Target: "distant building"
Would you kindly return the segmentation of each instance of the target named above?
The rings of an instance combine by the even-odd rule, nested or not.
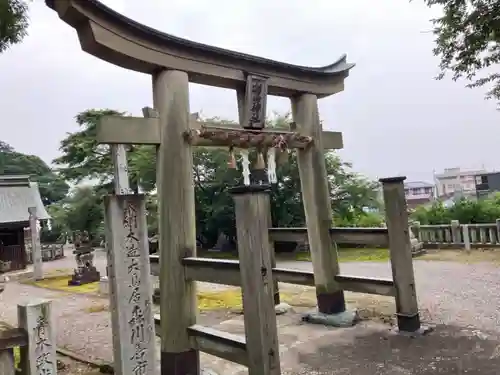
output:
[[[489,173],[485,170],[480,170],[464,171],[459,168],[446,168],[443,173],[437,174],[434,175],[438,198],[454,196],[458,194],[465,196],[476,196],[476,176]]]
[[[409,181],[404,184],[405,191],[405,195],[407,203],[408,208],[414,208],[417,206],[428,203],[434,200],[435,194],[435,186],[431,183],[420,181]]]
[[[29,176],[19,175],[14,176],[0,175],[0,273],[26,268],[27,263],[27,259],[24,228],[29,227],[29,215],[28,208],[32,207],[36,207],[37,211],[37,218],[40,220],[48,220],[50,217],[44,207],[37,184],[29,180]]]
[[[478,199],[484,197],[488,196],[495,192],[500,192],[500,172],[492,172],[490,173],[479,174],[475,176],[475,185],[476,195]]]

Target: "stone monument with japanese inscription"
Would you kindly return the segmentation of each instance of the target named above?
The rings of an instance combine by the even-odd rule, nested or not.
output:
[[[74,245],[75,249],[73,252],[77,266],[74,271],[72,278],[68,281],[68,285],[72,286],[76,286],[98,281],[100,280],[100,273],[93,264],[94,256],[94,250],[90,242],[88,232],[84,231],[83,233],[79,232],[76,232],[74,238]]]
[[[105,202],[106,224],[106,241],[108,245],[108,264],[110,297],[115,365],[115,373],[123,375],[153,375],[156,367],[155,340],[155,335],[152,306],[152,292],[150,272],[147,229],[145,210],[145,201],[143,195],[113,195],[108,197]]]
[[[57,375],[56,337],[50,301],[42,300],[37,301],[31,301],[18,305],[18,316],[19,328],[26,330],[28,337],[28,345],[20,349],[21,357],[21,367],[26,370],[25,375]]]

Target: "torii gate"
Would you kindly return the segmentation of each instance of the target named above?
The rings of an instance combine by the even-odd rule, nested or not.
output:
[[[128,144],[153,144],[158,146],[158,172],[159,228],[161,311],[167,311],[161,322],[161,360],[162,374],[182,375],[199,374],[199,355],[190,342],[188,328],[196,323],[196,304],[194,282],[185,280],[182,258],[196,255],[194,195],[192,167],[192,146],[203,146],[270,149],[285,144],[287,148],[297,148],[302,192],[316,287],[319,311],[328,314],[343,313],[345,309],[344,293],[333,277],[339,273],[337,255],[329,236],[332,218],[324,155],[324,149],[342,149],[342,133],[322,131],[318,110],[318,98],[326,97],[342,91],[349,71],[354,65],[346,62],[345,55],[329,66],[315,68],[289,64],[197,43],[160,32],[120,15],[96,0],[46,0],[47,5],[57,12],[61,19],[76,29],[83,50],[97,57],[124,68],[152,75],[154,109],[157,115],[144,118],[126,117],[112,117],[104,120],[98,128],[98,142],[115,145]],[[189,82],[236,90],[241,128],[223,128],[190,120],[189,95]],[[264,129],[267,94],[291,98],[294,125],[290,131]]]

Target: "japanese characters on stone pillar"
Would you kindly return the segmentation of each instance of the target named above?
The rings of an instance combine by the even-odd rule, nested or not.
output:
[[[25,330],[28,336],[28,345],[25,347],[21,347],[21,368],[26,370],[23,374],[28,375],[57,375],[56,338],[55,327],[51,310],[51,302],[46,300],[40,300],[38,301],[33,301],[18,305],[18,317],[19,327]]]
[[[29,221],[31,236],[32,259],[33,263],[33,276],[35,280],[41,280],[43,277],[42,261],[41,246],[38,232],[37,228],[37,224],[36,207],[28,207],[29,217]]]
[[[152,305],[149,256],[145,210],[145,200],[143,195],[110,195],[105,202],[106,226],[106,240],[108,245],[109,263],[108,264],[115,368],[115,373],[122,375],[153,375],[156,366],[155,341]]]

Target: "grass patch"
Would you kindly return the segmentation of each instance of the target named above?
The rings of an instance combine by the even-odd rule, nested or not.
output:
[[[48,289],[67,292],[70,293],[77,293],[81,294],[90,293],[97,293],[99,289],[99,282],[95,282],[86,284],[79,286],[69,286],[67,281],[71,280],[71,275],[63,275],[59,276],[47,277],[41,280],[37,281],[30,280],[25,282],[26,284]]]
[[[500,249],[473,249],[469,251],[462,249],[457,249],[455,250],[451,249],[441,250],[426,250],[426,254],[423,254],[414,260],[441,261],[450,261],[468,264],[481,263],[485,262],[496,266],[500,266]]]
[[[85,312],[90,314],[91,313],[100,313],[98,312],[108,311],[109,309],[107,304],[95,304],[97,305],[93,305],[84,309]]]
[[[344,248],[342,249],[338,249],[339,262],[379,262],[388,261],[390,258],[389,249],[373,248]],[[311,261],[310,253],[306,252],[295,253],[293,259],[299,261]],[[278,254],[278,259],[280,258]]]
[[[222,259],[233,260],[237,260],[238,258],[238,253],[236,252],[219,252],[215,251],[211,252],[204,250],[200,250],[202,251],[197,251],[197,257],[205,258]]]
[[[388,249],[374,248],[343,248],[338,250],[339,262],[379,262],[388,261],[390,257]],[[280,253],[276,254],[277,260],[286,260],[307,261],[311,261],[310,252],[298,252],[296,253]],[[238,254],[230,252],[213,252],[201,251],[196,255],[203,258],[226,259],[238,259]]]

